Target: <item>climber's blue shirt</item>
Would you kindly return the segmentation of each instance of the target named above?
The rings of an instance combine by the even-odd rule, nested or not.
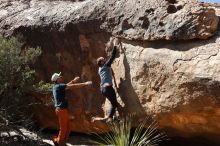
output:
[[[101,82],[101,86],[105,84],[106,83],[112,85],[112,76],[111,65],[115,58],[116,54],[116,47],[114,47],[112,51],[111,56],[102,67],[99,67],[99,71],[98,72],[100,76]]]
[[[68,107],[68,103],[66,99],[65,100],[65,95],[66,91],[65,93],[66,84],[54,84],[52,91],[53,89],[54,104],[54,106],[57,108],[66,108]]]

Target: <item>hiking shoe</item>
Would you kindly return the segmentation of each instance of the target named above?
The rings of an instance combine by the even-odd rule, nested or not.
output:
[[[120,123],[120,121],[121,121],[119,117],[114,116],[113,119],[114,122],[116,123]]]
[[[56,140],[57,137],[55,135],[53,138],[52,136],[52,141],[54,145],[55,146],[59,146],[58,142]]]
[[[52,140],[54,145],[55,146],[59,146],[59,145],[56,141]]]
[[[106,123],[112,123],[113,121],[113,119],[111,118],[107,118],[106,121]]]

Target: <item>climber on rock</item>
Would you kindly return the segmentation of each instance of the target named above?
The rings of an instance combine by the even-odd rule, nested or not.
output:
[[[101,80],[100,87],[102,95],[104,96],[110,101],[111,105],[110,111],[108,115],[106,117],[98,119],[99,120],[106,120],[107,122],[111,122],[113,119],[113,115],[115,114],[118,103],[116,98],[116,94],[114,88],[113,89],[112,76],[112,72],[111,65],[113,62],[116,56],[117,51],[117,47],[120,45],[120,41],[118,38],[114,38],[110,40],[109,45],[107,43],[107,49],[109,50],[108,46],[109,47],[113,47],[112,52],[109,59],[107,60],[103,57],[99,57],[97,60],[97,64],[99,67],[98,73],[100,77]]]
[[[59,129],[59,134],[57,137],[53,137],[53,141],[55,146],[64,146],[68,139],[70,131],[70,125],[68,107],[68,102],[65,96],[67,90],[71,90],[73,89],[80,88],[91,85],[92,83],[93,82],[89,81],[82,83],[77,83],[79,79],[79,77],[74,78],[73,80],[66,84],[64,82],[64,77],[60,75],[62,74],[60,73],[54,73],[51,78],[51,81],[54,83],[52,91],[53,91],[53,97],[55,108],[56,115],[58,116],[60,131]]]

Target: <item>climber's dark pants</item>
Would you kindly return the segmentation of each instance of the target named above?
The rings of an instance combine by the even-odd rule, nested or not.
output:
[[[116,110],[117,104],[116,94],[113,87],[112,86],[109,86],[105,87],[101,87],[101,92],[103,96],[104,96],[110,101],[111,105],[110,111],[108,117],[113,118],[113,116]]]

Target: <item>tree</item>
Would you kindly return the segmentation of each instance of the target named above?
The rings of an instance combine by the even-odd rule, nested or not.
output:
[[[16,132],[20,133],[19,128],[26,124],[29,118],[24,113],[26,105],[24,105],[25,101],[25,94],[32,86],[34,81],[35,75],[35,71],[29,67],[33,64],[41,53],[41,48],[35,48],[37,49],[32,48],[22,49],[22,44],[18,42],[15,38],[7,39],[0,37],[0,127],[1,131],[5,131],[7,132],[12,130]]]

